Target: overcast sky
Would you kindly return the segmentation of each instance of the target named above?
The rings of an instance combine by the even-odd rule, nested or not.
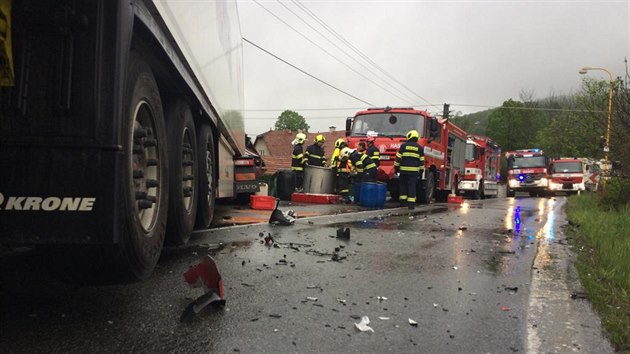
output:
[[[242,34],[244,38],[347,94],[341,92],[291,67],[249,43],[244,43],[245,115],[246,134],[255,135],[273,128],[277,116],[285,109],[295,110],[305,117],[312,131],[327,131],[330,125],[344,130],[345,118],[358,110],[373,106],[412,106],[439,113],[444,102],[451,104],[451,110],[469,113],[500,105],[509,98],[518,99],[521,91],[532,93],[535,98],[544,98],[551,93],[564,94],[579,91],[582,76],[577,72],[582,66],[604,67],[618,77],[625,72],[624,57],[630,58],[630,0],[604,1],[511,0],[483,1],[374,1],[238,0]],[[609,78],[604,71],[591,71],[587,75],[601,79]],[[336,32],[346,43],[334,37],[324,26]]]

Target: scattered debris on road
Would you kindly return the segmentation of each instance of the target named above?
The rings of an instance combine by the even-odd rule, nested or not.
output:
[[[191,267],[184,275],[185,282],[192,288],[203,288],[205,293],[188,305],[180,317],[180,322],[189,322],[202,310],[211,304],[221,306],[225,305],[224,293],[222,280],[215,262],[213,258],[208,255],[206,255],[201,262]]]
[[[368,325],[370,322],[368,316],[364,316],[360,319],[362,320],[358,323],[355,323],[355,326],[359,331],[364,332],[368,331],[373,332],[375,331],[369,326]]]
[[[337,229],[337,235],[336,237],[340,239],[349,240],[350,238],[350,229],[346,227],[347,228],[341,228]]]
[[[575,292],[570,295],[571,299],[588,299],[588,295],[584,292]]]
[[[271,215],[269,220],[269,224],[278,225],[284,225],[286,226],[293,225],[297,218],[297,214],[292,210],[286,211],[288,212],[283,212],[277,208],[279,207],[280,199],[276,198],[276,202],[275,207]]]

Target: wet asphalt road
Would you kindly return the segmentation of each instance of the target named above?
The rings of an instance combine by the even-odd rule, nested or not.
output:
[[[123,286],[75,287],[50,279],[38,253],[29,251],[1,258],[0,349],[4,352],[222,352],[384,352],[455,353],[570,352],[600,353],[613,352],[601,335],[599,322],[586,299],[571,299],[570,294],[582,292],[570,262],[571,253],[561,226],[566,223],[562,209],[565,198],[514,198],[467,202],[462,205],[437,204],[419,207],[413,213],[403,208],[301,219],[293,226],[254,225],[220,229],[197,234],[189,246],[165,251],[153,278],[143,283]],[[202,292],[185,285],[182,274],[208,252],[208,244],[223,243],[223,249],[211,251],[224,279],[227,307],[203,312],[190,324],[178,323],[182,310]],[[361,316],[368,316],[374,332],[359,332],[355,327]],[[350,227],[350,241],[335,238],[337,228]],[[272,234],[277,246],[265,246],[259,234]],[[409,324],[409,318],[419,323],[416,327]]]

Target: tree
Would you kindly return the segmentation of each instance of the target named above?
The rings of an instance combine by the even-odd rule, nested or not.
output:
[[[310,127],[306,122],[305,118],[296,112],[289,110],[284,110],[278,118],[275,124],[275,130],[286,130],[294,132],[300,130],[304,132],[308,131]]]
[[[534,148],[536,144],[536,136],[543,122],[543,118],[539,111],[527,109],[526,105],[522,102],[509,99],[498,109],[492,110],[488,117],[487,135],[492,138],[501,146],[504,151],[520,149]]]

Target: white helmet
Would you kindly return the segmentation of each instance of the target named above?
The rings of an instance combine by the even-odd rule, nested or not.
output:
[[[341,159],[342,158],[349,158],[353,150],[347,147],[344,147],[340,152]]]
[[[300,144],[304,142],[306,139],[306,135],[302,133],[297,133],[295,137],[294,143]]]

